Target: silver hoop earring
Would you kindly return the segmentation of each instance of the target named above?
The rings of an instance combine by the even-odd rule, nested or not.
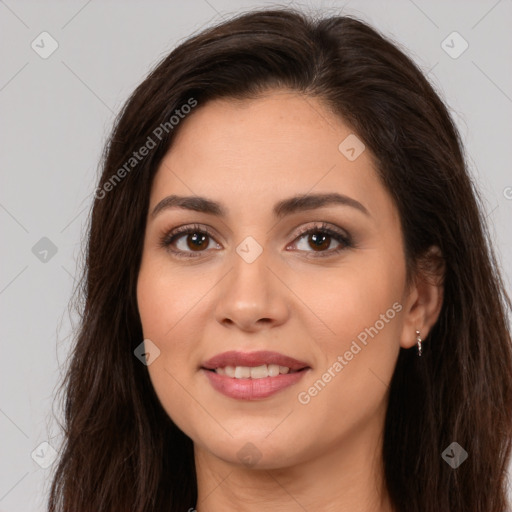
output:
[[[415,331],[416,333],[417,348],[418,356],[420,356],[421,358],[422,352],[422,340],[420,336],[420,332],[417,330]]]

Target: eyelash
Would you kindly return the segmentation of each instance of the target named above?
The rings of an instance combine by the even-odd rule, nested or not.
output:
[[[186,234],[198,234],[207,235],[209,238],[214,239],[213,233],[207,227],[203,227],[197,224],[188,226],[184,226],[177,228],[169,233],[163,235],[160,240],[160,247],[167,249],[179,258],[199,257],[201,253],[206,251],[197,251],[197,253],[190,252],[172,249],[170,248],[173,243],[182,236]],[[316,254],[313,258],[322,257],[326,257],[334,255],[354,246],[351,237],[330,227],[324,222],[319,225],[306,228],[298,234],[294,241],[307,235],[320,233],[329,235],[342,244],[339,248],[327,251],[322,251]],[[308,252],[315,252],[313,251],[305,251]]]

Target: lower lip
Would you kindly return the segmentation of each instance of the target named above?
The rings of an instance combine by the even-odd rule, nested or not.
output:
[[[281,374],[275,377],[270,377],[258,379],[239,379],[215,373],[217,372],[202,369],[208,378],[213,388],[219,392],[231,398],[247,400],[254,400],[266,398],[298,382],[308,370],[285,374]]]

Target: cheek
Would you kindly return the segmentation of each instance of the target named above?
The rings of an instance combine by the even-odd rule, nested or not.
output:
[[[150,256],[146,256],[142,262],[137,284],[137,296],[138,306],[145,338],[156,339],[162,339],[162,333],[172,328],[176,307],[171,308],[169,304],[175,304],[178,296],[178,291],[180,286],[178,282],[170,282],[168,273],[162,265],[156,260]],[[173,315],[172,319],[168,316]]]
[[[317,273],[314,280],[303,279],[294,285],[301,297],[305,297],[307,304],[314,315],[308,315],[312,322],[320,320],[325,328],[322,343],[326,353],[339,353],[349,349],[351,342],[360,335],[360,340],[364,343],[365,336],[371,339],[368,329],[380,339],[379,347],[384,348],[384,340],[397,340],[396,336],[400,329],[399,313],[400,305],[392,306],[402,299],[403,293],[405,271],[401,262],[380,253],[374,252],[352,258],[342,267],[331,270],[322,275]],[[373,328],[377,328],[377,334]]]
[[[137,282],[137,298],[144,338],[150,340],[159,348],[159,355],[148,367],[149,376],[156,393],[163,407],[176,424],[182,429],[185,425],[187,415],[191,405],[190,395],[187,390],[195,368],[195,362],[201,361],[194,340],[201,339],[200,330],[206,320],[204,316],[207,293],[213,284],[202,278],[195,280],[183,276],[179,271],[171,271],[165,263],[160,262],[158,258],[147,257],[142,263]]]
[[[333,330],[339,340],[345,340],[344,344],[333,347],[338,350],[351,341],[357,339],[363,344],[370,339],[379,339],[379,345],[383,350],[386,340],[390,341],[399,331],[399,321],[397,321],[397,314],[402,308],[399,302],[401,295],[392,282],[385,285],[375,285],[374,281],[365,278],[358,279],[357,275],[353,274],[349,278],[345,279],[343,291],[336,297],[329,297],[327,314]],[[346,346],[347,351],[350,346]],[[370,346],[369,342],[366,346]]]
[[[327,334],[316,340],[323,355],[318,367],[302,387],[299,402],[311,408],[310,412],[323,416],[351,418],[357,422],[356,416],[365,417],[379,407],[384,398],[395,367],[399,351],[399,336],[401,331],[403,306],[400,302],[404,283],[404,270],[398,262],[380,258],[373,261],[369,258],[365,265],[351,267],[339,272],[327,283],[315,288],[316,292],[308,295],[308,305],[328,328]]]
[[[206,276],[198,276],[194,279],[171,267],[162,258],[149,255],[142,263],[137,282],[137,295],[138,307],[145,337],[158,341],[164,345],[174,338],[176,333],[182,331],[184,327],[190,324],[189,318],[200,311],[200,304],[211,286]]]
[[[177,383],[170,377],[174,375],[178,382],[183,381],[183,373],[185,369],[184,361],[190,362],[194,345],[191,340],[200,339],[196,331],[200,322],[193,317],[200,311],[200,306],[197,288],[191,287],[187,288],[178,275],[173,275],[168,271],[149,264],[141,268],[137,288],[138,307],[141,320],[144,338],[152,341],[160,351],[158,359],[148,367],[151,377],[154,382],[157,393],[160,392],[161,382],[166,381],[165,389],[169,391],[169,383],[173,389]]]

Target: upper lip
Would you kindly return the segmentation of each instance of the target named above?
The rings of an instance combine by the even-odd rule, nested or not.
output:
[[[228,351],[215,356],[202,363],[202,368],[213,370],[229,366],[239,366],[254,367],[266,364],[274,364],[290,368],[290,370],[298,370],[309,367],[307,363],[298,360],[293,358],[276,352],[270,351],[242,352],[238,351]]]

